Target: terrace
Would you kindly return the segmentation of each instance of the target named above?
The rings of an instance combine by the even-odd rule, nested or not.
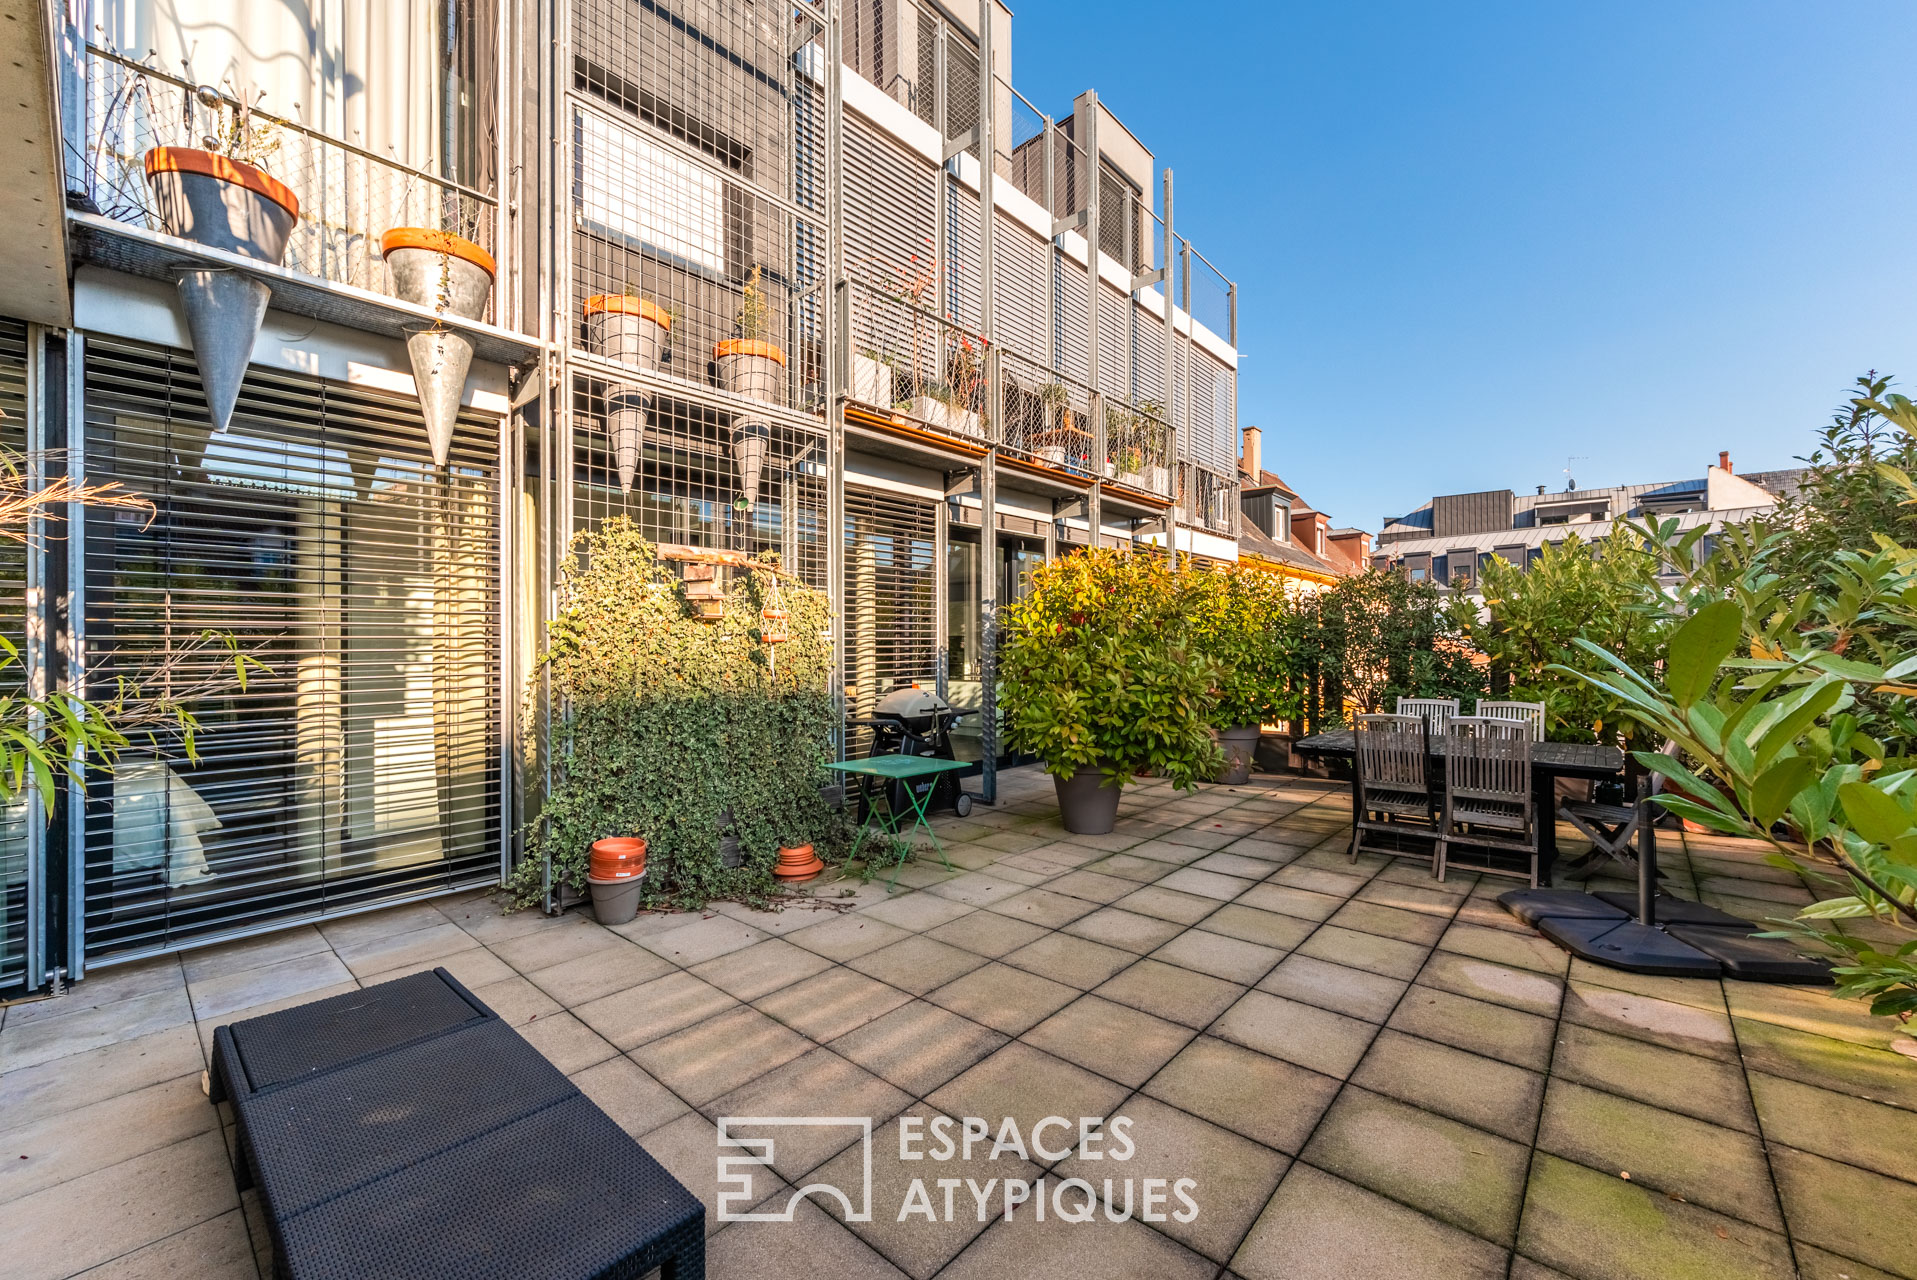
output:
[[[1001,804],[936,823],[959,871],[909,864],[897,888],[829,878],[777,913],[721,902],[705,913],[655,914],[606,930],[582,912],[502,914],[480,893],[378,911],[229,946],[102,970],[62,998],[0,1010],[0,1230],[17,1277],[267,1274],[255,1200],[234,1192],[227,1132],[200,1087],[216,1025],[440,965],[501,1013],[708,1205],[711,1275],[970,1276],[1116,1274],[1161,1277],[1830,1277],[1912,1273],[1895,1224],[1917,1211],[1917,1075],[1890,1047],[1890,1023],[1818,989],[1633,976],[1572,961],[1496,905],[1508,882],[1433,881],[1421,865],[1345,857],[1351,817],[1344,788],[1319,779],[1279,775],[1179,796],[1161,780],[1130,789],[1112,836],[1066,836],[1044,774],[1026,768],[1001,775]],[[874,1117],[873,1222],[843,1223],[809,1200],[790,1224],[716,1221],[715,1117],[744,1113]],[[951,1221],[895,1220],[911,1178],[1195,1178],[1193,1222],[977,1218],[964,1191]],[[1014,1117],[1022,1134],[1052,1114],[1130,1116],[1138,1154],[1126,1165],[974,1158],[962,1167],[898,1161],[898,1116]],[[1746,842],[1672,833],[1662,847],[1672,890],[1748,915],[1780,914],[1809,900]],[[754,1187],[779,1199],[810,1180],[856,1184],[856,1149],[825,1137],[785,1144]]]

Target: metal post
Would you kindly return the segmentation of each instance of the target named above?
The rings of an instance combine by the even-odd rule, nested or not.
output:
[[[67,858],[65,904],[66,975],[70,981],[85,976],[85,905],[86,795],[80,780],[69,780],[66,793]],[[70,648],[67,667],[67,691],[83,700],[86,696],[85,601],[86,503],[75,501],[68,503],[66,515],[67,584]],[[85,483],[85,406],[84,387],[85,341],[79,330],[68,330],[65,405],[66,468],[69,481],[77,487]],[[83,776],[87,765],[83,753],[75,757]]]
[[[827,352],[827,456],[826,569],[828,600],[831,613],[832,653],[829,670],[835,759],[845,756],[844,653],[844,552],[845,406],[851,335],[851,288],[844,268],[842,180],[843,146],[842,10],[840,0],[825,0],[827,27],[825,55],[826,97],[825,147],[826,257],[828,316],[824,345]]]
[[[1163,172],[1163,196],[1164,210],[1161,265],[1166,273],[1160,285],[1165,331],[1163,387],[1165,420],[1170,433],[1169,468],[1175,490],[1177,469],[1176,462],[1183,434],[1177,428],[1174,393],[1176,324],[1172,300],[1174,236],[1173,171],[1168,166]],[[1166,522],[1169,559],[1174,572],[1180,567],[1176,518],[1174,512]]]
[[[1101,379],[1099,341],[1101,288],[1100,277],[1100,156],[1098,140],[1098,102],[1096,92],[1089,89],[1085,95],[1085,148],[1087,167],[1087,218],[1085,231],[1087,246],[1088,315],[1087,320],[1088,364],[1093,430],[1092,485],[1088,494],[1089,547],[1097,549],[1102,541],[1102,486],[1107,459],[1107,439]]]
[[[1237,305],[1237,286],[1235,282],[1228,282],[1228,309],[1229,313],[1228,328],[1228,343],[1236,351],[1238,338]]]
[[[25,674],[27,695],[37,701],[47,698],[51,595],[48,589],[48,549],[45,514],[37,509],[31,515],[26,538],[26,595]],[[38,787],[26,787],[25,970],[27,990],[37,990],[45,980],[45,896],[48,817]],[[59,402],[48,384],[47,331],[37,324],[28,326],[26,457],[29,489],[37,492],[46,485],[48,410]],[[44,715],[34,713],[28,727],[37,740],[44,726]]]
[[[948,251],[949,183],[946,164],[942,163],[933,172],[936,193],[935,226],[936,241],[931,257],[936,269],[935,311],[942,316],[950,314],[951,305],[948,293],[948,275],[951,268]],[[948,114],[949,82],[948,78],[947,27],[943,20],[936,21],[934,95],[933,120],[941,153],[949,136]],[[937,377],[942,383],[947,375],[941,369]],[[915,377],[922,371],[914,370]]]
[[[1183,375],[1179,379],[1176,399],[1183,407],[1183,426],[1177,430],[1180,452],[1175,471],[1172,527],[1174,541],[1176,537],[1178,499],[1184,493],[1186,482],[1189,424],[1191,420],[1190,385],[1192,333],[1191,326],[1195,323],[1191,311],[1191,251],[1189,242],[1180,241],[1181,308],[1186,316],[1187,331],[1182,364]],[[1192,517],[1187,502],[1186,520]],[[1194,481],[1191,486],[1194,491],[1196,486]]]
[[[1054,284],[1058,251],[1048,243],[1046,258],[1047,265],[1045,288],[1047,366],[1055,371],[1061,367],[1058,337],[1057,308]],[[1042,152],[1044,205],[1046,218],[1055,224],[1058,217],[1056,192],[1055,125],[1050,116],[1042,116]]]
[[[979,0],[979,157],[981,334],[985,351],[986,401],[983,407],[986,451],[980,465],[981,541],[987,570],[980,573],[980,648],[982,767],[982,797],[987,804],[996,804],[998,741],[996,684],[997,576],[995,572],[997,539],[996,506],[996,460],[1002,425],[1002,373],[995,328],[994,234],[995,226],[995,124],[993,116],[996,83],[992,63],[992,0]]]

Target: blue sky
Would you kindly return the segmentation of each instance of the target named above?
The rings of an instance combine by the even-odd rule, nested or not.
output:
[[[1153,4],[1124,0],[1027,0],[1014,4],[1014,83],[1055,116],[1090,84],[1177,176],[1177,227],[1241,286],[1241,424],[1264,427],[1266,463],[1337,522],[1369,529],[1437,492],[1564,485],[1567,464],[1581,485],[1695,477],[1726,448],[1741,472],[1793,465],[1858,373],[1875,366],[1917,385],[1917,315],[1905,302],[1917,273],[1917,135],[1909,103],[1917,8],[1906,0],[1642,0]]]

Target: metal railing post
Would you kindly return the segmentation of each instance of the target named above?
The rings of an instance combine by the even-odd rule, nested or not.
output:
[[[1174,236],[1173,170],[1167,166],[1163,174],[1163,197],[1164,207],[1162,261],[1165,277],[1160,284],[1165,333],[1163,388],[1165,397],[1164,416],[1171,436],[1169,454],[1168,474],[1176,476],[1176,461],[1182,438],[1176,422],[1174,386],[1176,326],[1172,298],[1172,283]],[[1180,567],[1176,517],[1174,511],[1166,522],[1168,549],[1171,566],[1175,571]]]
[[[994,112],[996,92],[991,36],[993,0],[979,0],[979,74],[980,332],[984,343],[986,401],[983,407],[986,450],[980,465],[981,542],[984,565],[980,574],[980,640],[982,797],[988,805],[996,803],[999,744],[996,684],[997,604],[996,460],[1003,429],[1001,360],[996,344],[994,259],[996,146]],[[957,158],[962,167],[963,153]]]
[[[844,682],[845,415],[851,340],[851,286],[845,269],[843,187],[843,14],[840,0],[827,0],[825,193],[827,233],[826,277],[830,284],[826,300],[826,358],[827,453],[826,572],[832,641],[829,675],[834,727],[834,758],[844,758],[846,748]]]
[[[1102,489],[1107,463],[1107,437],[1101,379],[1099,341],[1101,289],[1100,276],[1100,157],[1098,139],[1098,99],[1095,91],[1089,89],[1085,95],[1085,151],[1087,167],[1087,218],[1086,222],[1088,303],[1087,330],[1088,352],[1088,380],[1092,393],[1093,442],[1092,485],[1088,494],[1089,547],[1096,549],[1102,542]]]

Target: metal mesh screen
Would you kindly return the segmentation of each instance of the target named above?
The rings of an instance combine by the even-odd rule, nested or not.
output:
[[[86,805],[86,947],[90,953],[153,950],[216,934],[496,879],[499,868],[498,422],[475,414],[461,418],[447,469],[435,470],[414,401],[254,367],[249,373],[230,429],[211,434],[192,358],[162,349],[94,338],[86,348],[86,442],[89,476],[146,495],[156,511],[91,513],[85,535],[87,690],[97,696],[125,678],[154,693],[224,677],[223,650],[196,643],[208,627],[228,632],[267,665],[241,690],[229,681],[196,700],[200,762],[189,763],[177,739],[125,753],[114,775],[91,780]]]

